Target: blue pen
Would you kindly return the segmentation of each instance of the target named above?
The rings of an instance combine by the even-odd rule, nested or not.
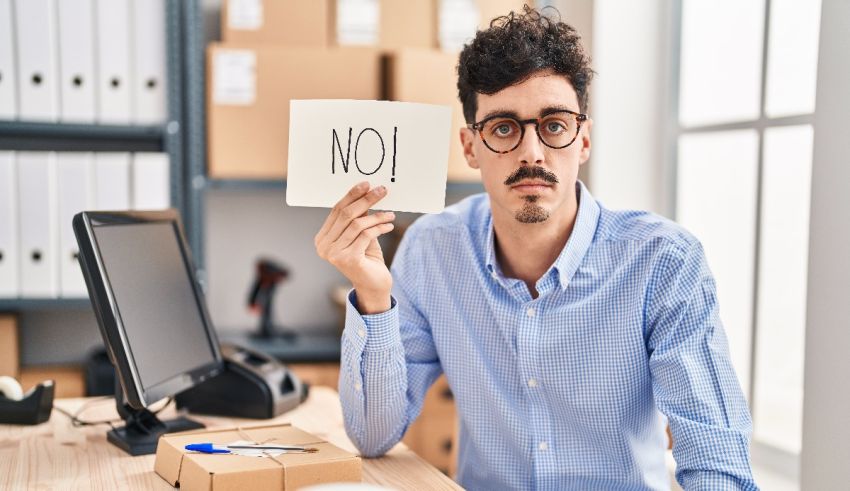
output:
[[[318,451],[316,448],[306,448],[302,446],[270,445],[215,445],[211,443],[197,443],[193,444],[189,444],[184,447],[186,450],[212,454],[219,453],[231,453],[231,449],[264,450],[297,451],[311,453]]]

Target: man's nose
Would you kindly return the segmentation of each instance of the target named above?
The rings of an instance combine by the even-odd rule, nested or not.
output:
[[[543,144],[539,138],[534,123],[527,123],[525,132],[519,146],[516,150],[518,153],[518,157],[523,165],[539,164],[543,164],[544,154]]]

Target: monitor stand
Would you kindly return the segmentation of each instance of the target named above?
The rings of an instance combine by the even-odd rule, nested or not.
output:
[[[107,434],[108,441],[133,456],[152,454],[156,452],[158,440],[162,434],[192,430],[205,428],[203,424],[184,417],[163,421],[159,420],[155,414],[147,409],[134,409],[127,402],[117,377],[116,378],[116,407],[119,414],[126,422],[125,426],[112,429]]]

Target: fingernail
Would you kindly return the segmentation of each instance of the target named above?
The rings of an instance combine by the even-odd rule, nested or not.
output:
[[[386,191],[386,187],[382,185],[375,189],[378,194],[384,194]]]
[[[357,189],[363,189],[367,187],[368,186],[368,182],[366,181],[365,181],[358,183],[356,186]]]
[[[385,216],[389,218],[393,218],[395,217],[395,213],[390,211],[385,213]]]

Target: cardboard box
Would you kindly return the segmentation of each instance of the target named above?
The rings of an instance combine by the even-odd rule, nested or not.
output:
[[[383,48],[438,48],[438,18],[439,0],[379,0],[379,45]]]
[[[288,0],[223,0],[221,10],[221,33],[223,42],[271,44],[294,47],[327,47],[332,39],[331,30],[332,26],[331,3],[337,0],[310,0],[306,1]]]
[[[358,482],[362,480],[362,466],[360,458],[291,425],[285,424],[249,427],[240,429],[234,428],[203,430],[164,435],[159,439],[155,461],[155,472],[173,486],[178,486],[185,491],[200,490],[219,491],[248,489],[255,490],[292,490],[309,485],[333,482]],[[274,458],[241,456],[226,454],[203,454],[185,451],[184,446],[191,443],[211,442],[215,444],[223,444],[247,439],[257,442],[302,445],[318,448],[317,453],[285,453]]]
[[[464,156],[459,134],[461,129],[466,125],[457,93],[457,75],[456,68],[459,54],[442,52],[437,50],[409,49],[400,49],[387,54],[386,67],[387,78],[386,82],[388,99],[397,101],[448,105],[452,107],[453,114],[449,155],[448,180],[456,182],[480,182],[480,175],[478,170],[469,167]]]
[[[347,41],[351,43],[364,43],[390,49],[409,47],[426,48],[438,48],[439,24],[438,26],[440,0],[377,0],[377,16],[373,17],[367,13],[358,11],[359,15],[353,15],[351,9],[340,11],[338,3],[345,0],[330,0],[332,45],[341,45]],[[349,19],[338,17],[342,15],[351,15]],[[351,29],[346,36],[345,29]]]
[[[20,369],[19,340],[17,321],[16,317],[12,315],[0,315],[0,375],[10,376],[14,378],[18,378]]]
[[[21,369],[20,374],[20,382],[25,392],[33,387],[37,384],[46,380],[51,379],[55,381],[55,398],[68,398],[81,397],[85,396],[84,368],[80,366],[55,366],[47,365],[45,366],[28,366]]]
[[[289,100],[296,99],[379,99],[381,95],[380,56],[377,50],[370,48],[288,48],[276,46],[211,44],[207,49],[208,73],[208,173],[211,178],[276,179],[285,178],[288,147]],[[244,59],[254,57],[253,65]]]

